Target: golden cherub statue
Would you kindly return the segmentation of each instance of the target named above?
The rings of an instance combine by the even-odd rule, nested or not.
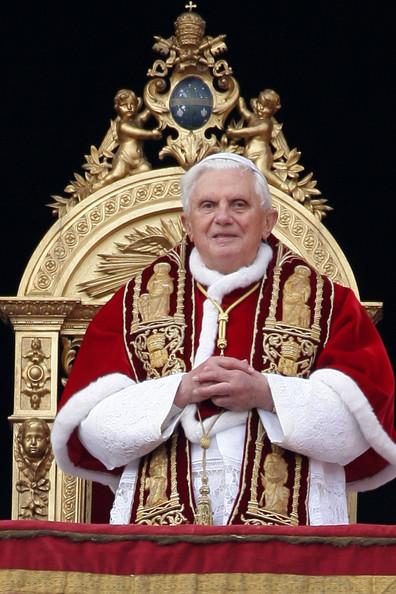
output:
[[[273,159],[273,154],[271,148],[271,141],[274,123],[273,116],[281,107],[279,94],[271,89],[266,89],[261,91],[258,97],[251,100],[252,112],[247,107],[245,101],[241,96],[239,99],[239,110],[242,116],[247,123],[247,126],[242,128],[228,127],[227,134],[230,138],[241,138],[245,139],[245,148],[244,155],[253,161],[259,169],[263,172],[269,183],[282,190],[287,192],[289,189],[288,184],[280,179],[272,169]]]
[[[157,140],[161,138],[161,133],[159,129],[147,130],[142,127],[150,115],[150,111],[146,108],[139,113],[142,102],[133,91],[126,89],[121,89],[116,94],[114,98],[114,106],[117,112],[117,116],[115,128],[117,142],[119,146],[113,158],[110,170],[100,179],[94,182],[91,189],[95,191],[104,186],[108,185],[133,173],[138,173],[149,170],[151,167],[144,155],[142,147],[142,141],[149,139]]]

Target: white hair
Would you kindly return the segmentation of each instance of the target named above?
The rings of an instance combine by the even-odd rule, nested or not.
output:
[[[270,208],[272,205],[272,199],[266,179],[262,173],[250,159],[234,153],[224,152],[210,155],[206,157],[189,169],[181,178],[181,189],[183,210],[187,213],[189,209],[190,198],[195,184],[201,175],[206,171],[214,170],[235,169],[251,172],[255,191],[259,198],[262,208]]]

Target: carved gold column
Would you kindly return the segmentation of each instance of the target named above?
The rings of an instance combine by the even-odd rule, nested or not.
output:
[[[12,519],[35,519],[69,521],[85,521],[87,517],[86,509],[88,498],[85,484],[74,477],[69,477],[56,468],[50,444],[50,431],[57,408],[57,402],[60,383],[59,358],[60,333],[65,320],[79,303],[79,300],[63,298],[23,298],[11,297],[0,299],[0,311],[2,316],[10,320],[15,330],[15,364],[13,413],[10,418],[13,428],[13,468]]]
[[[58,477],[56,495],[56,520],[69,522],[90,522],[91,516],[92,490],[90,482],[71,475],[63,473],[57,468]],[[86,304],[78,303],[63,323],[60,334],[61,344],[59,379],[61,386],[65,385],[88,324],[97,312],[100,306],[95,304]]]

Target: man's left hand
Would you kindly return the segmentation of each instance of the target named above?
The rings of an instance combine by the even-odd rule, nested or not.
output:
[[[255,408],[261,408],[267,410],[273,410],[273,402],[270,388],[266,376],[248,366],[246,370],[241,370],[240,361],[229,357],[210,357],[201,367],[195,378],[196,385],[194,391],[198,400],[211,399],[215,405],[234,411],[245,411]]]

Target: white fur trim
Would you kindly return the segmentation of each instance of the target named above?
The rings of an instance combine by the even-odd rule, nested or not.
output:
[[[244,288],[265,277],[268,265],[272,258],[273,252],[270,246],[265,243],[261,243],[254,261],[251,265],[242,267],[233,273],[225,274],[206,268],[196,247],[192,250],[189,261],[191,272],[195,280],[208,287],[207,292],[210,297],[220,303],[225,295],[238,288]],[[209,358],[214,353],[218,324],[218,310],[208,298],[204,301],[202,324],[198,347],[193,366],[195,368]],[[199,443],[202,433],[201,423],[196,418],[196,404],[191,404],[184,410],[181,420],[183,428],[188,439],[194,443]],[[247,413],[238,413],[227,411],[216,422],[211,431],[211,436],[219,432],[246,423]],[[206,431],[213,426],[213,417],[204,420],[204,427]]]
[[[53,451],[58,465],[63,471],[86,479],[95,481],[108,486],[115,491],[119,482],[119,478],[109,473],[90,470],[75,466],[69,457],[67,445],[70,437],[82,420],[86,417],[93,407],[111,394],[121,390],[135,383],[128,377],[119,373],[113,373],[100,378],[74,394],[66,403],[58,413],[55,419],[51,435]]]
[[[313,373],[311,377],[315,377],[335,390],[347,408],[353,415],[356,420],[363,435],[369,445],[373,449],[385,459],[389,462],[390,466],[385,468],[377,474],[355,482],[348,484],[348,489],[362,491],[376,488],[385,482],[390,480],[396,476],[396,445],[383,428],[376,416],[369,402],[354,380],[345,374],[337,370],[331,369],[321,369]]]
[[[267,268],[273,254],[271,247],[265,243],[261,243],[255,260],[251,265],[245,266],[234,272],[229,274],[223,274],[207,268],[203,262],[196,248],[192,250],[189,261],[191,273],[196,280],[202,284],[208,287],[208,295],[213,299],[220,303],[225,295],[238,288],[244,288],[264,277],[265,277]],[[194,363],[195,368],[212,355],[215,349],[215,341],[217,333],[218,317],[218,311],[208,298],[204,303],[202,325],[199,343]]]

